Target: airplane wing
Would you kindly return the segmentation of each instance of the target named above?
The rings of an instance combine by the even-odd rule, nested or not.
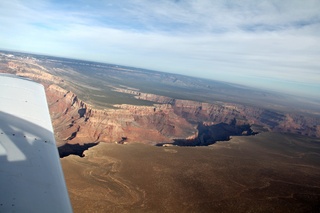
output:
[[[0,212],[72,212],[71,206],[63,174],[55,141],[44,89],[42,85],[27,79],[13,75],[7,74],[0,74]]]

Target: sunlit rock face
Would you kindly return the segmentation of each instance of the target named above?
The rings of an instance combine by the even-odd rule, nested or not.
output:
[[[170,99],[162,96],[158,97],[152,94],[146,95],[142,93],[135,98],[167,104],[171,105],[175,113],[176,114],[192,122],[213,122],[217,124],[221,122],[229,124],[236,118],[238,124],[255,124],[263,126],[270,131],[284,132],[288,132],[300,134],[315,137],[320,137],[320,131],[319,118],[308,116],[304,116],[292,113],[286,113],[276,112],[258,107],[246,106],[240,104],[228,103],[214,104],[185,100]]]
[[[298,110],[294,107],[290,108],[289,97],[251,90],[241,90],[234,92],[234,87],[227,87],[216,82],[210,85],[203,84],[203,79],[194,80],[186,77],[171,78],[169,74],[160,74],[152,75],[148,72],[109,65],[83,62],[75,60],[38,58],[22,57],[21,58],[0,60],[0,72],[18,74],[42,83],[45,87],[59,151],[72,204],[75,212],[91,211],[102,212],[292,212],[318,212],[320,196],[320,171],[319,148],[320,136],[320,125],[318,105]],[[152,146],[144,144],[161,145],[161,147]],[[176,94],[173,88],[180,89]],[[144,88],[140,88],[140,82]]]
[[[34,60],[26,59],[28,60],[20,60],[10,61],[6,64],[2,64],[1,72],[7,72],[30,78],[43,84],[46,90],[48,103],[55,131],[56,139],[59,146],[67,143],[72,144],[80,144],[98,142],[119,142],[125,137],[127,143],[136,142],[153,144],[164,143],[172,143],[178,140],[190,139],[194,139],[201,135],[199,127],[208,127],[209,133],[215,125],[227,125],[232,126],[235,120],[238,127],[245,125],[249,126],[256,125],[260,125],[265,131],[287,132],[316,137],[320,137],[320,122],[319,118],[305,115],[275,111],[258,107],[232,103],[222,102],[208,103],[196,101],[177,99],[165,96],[148,93],[144,93],[128,87],[124,88],[113,87],[113,91],[131,96],[138,100],[150,101],[156,104],[150,106],[123,104],[114,105],[112,109],[99,109],[81,100],[73,90],[66,90],[61,87],[68,88],[68,84],[72,84],[59,75],[55,75],[55,72],[68,72],[61,69],[52,68],[49,73],[48,68],[41,65]],[[236,132],[236,135],[241,134]]]
[[[194,125],[188,122],[182,117],[175,114],[173,108],[169,105],[142,106],[124,105],[117,105],[117,109],[113,109],[97,110],[82,101],[74,94],[56,86],[49,86],[46,91],[53,122],[57,135],[57,140],[59,144],[68,143],[84,143],[100,141],[109,142],[115,142],[120,141],[122,137],[126,137],[128,142],[156,143],[157,142],[169,142],[176,138],[183,138],[195,133]]]
[[[98,110],[82,101],[73,93],[63,89],[56,85],[49,85],[46,90],[54,127],[57,135],[57,140],[60,145],[66,143],[74,144],[79,143],[81,144],[101,141],[106,142],[115,142],[120,141],[122,137],[126,137],[128,142],[137,142],[154,144],[171,142],[194,136],[199,133],[199,125],[204,126],[210,126],[221,123],[231,126],[235,120],[239,128],[244,125],[263,125],[268,131],[273,131],[298,133],[311,136],[320,137],[319,126],[312,127],[312,124],[317,122],[316,119],[301,117],[295,117],[295,115],[277,113],[253,107],[247,107],[237,104],[211,104],[185,100],[177,100],[151,94],[139,96],[139,98],[160,103],[153,106],[138,106],[123,104],[114,106],[118,109],[110,109]],[[207,142],[201,143],[195,143],[201,145],[207,144]],[[242,134],[242,132],[237,132],[236,135]],[[242,131],[248,131],[248,129]]]

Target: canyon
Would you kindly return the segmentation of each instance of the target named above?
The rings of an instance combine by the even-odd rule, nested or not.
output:
[[[8,57],[0,52],[0,72],[24,76],[40,83],[44,86],[67,187],[74,212],[318,212],[320,196],[320,156],[320,124],[319,103],[309,100],[266,91],[254,90],[245,87],[183,76],[114,65],[21,53],[13,53]]]
[[[133,87],[113,86],[112,90],[117,93],[130,95],[136,99],[152,103],[148,105],[114,104],[112,108],[98,109],[82,100],[73,91],[64,89],[73,84],[60,76],[54,75],[45,67],[33,60],[19,61],[10,61],[2,66],[4,71],[33,79],[43,84],[45,88],[49,107],[58,146],[69,144],[79,144],[79,145],[102,142],[114,143],[126,138],[126,143],[136,142],[154,145],[168,143],[190,145],[209,145],[221,140],[229,140],[231,135],[250,135],[257,130],[262,131],[285,132],[320,138],[320,120],[318,116],[307,114],[277,111],[254,106],[217,101],[213,103],[179,99],[161,95],[141,92]],[[199,129],[205,129],[206,135],[199,134]],[[219,130],[213,132],[214,128]],[[213,133],[218,131],[220,134]]]
[[[310,117],[287,114],[283,114],[253,107],[247,107],[242,105],[229,103],[213,104],[204,103],[185,100],[178,100],[152,94],[141,94],[134,96],[138,99],[141,99],[156,102],[153,106],[115,105],[116,109],[110,109],[98,110],[82,101],[74,94],[55,85],[50,85],[46,90],[48,97],[49,108],[52,114],[53,124],[57,133],[57,138],[58,144],[69,143],[71,144],[103,141],[104,142],[115,142],[120,141],[122,137],[126,137],[128,142],[136,142],[152,144],[161,143],[171,143],[175,140],[180,139],[193,139],[198,136],[198,130],[199,126],[210,128],[218,124],[224,124],[224,128],[220,128],[220,133],[227,132],[226,127],[237,126],[240,128],[243,125],[263,127],[264,131],[288,132],[315,137],[320,137],[320,128],[318,119]],[[241,135],[250,129],[246,128],[241,131],[236,131],[235,135]],[[213,141],[222,140],[221,136],[219,139],[209,138]],[[201,144],[211,144],[206,141]],[[235,132],[234,129],[229,132]]]

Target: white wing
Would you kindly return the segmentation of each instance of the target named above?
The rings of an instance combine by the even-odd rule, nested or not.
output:
[[[18,76],[5,74],[0,74],[0,212],[72,212],[70,201],[68,195],[55,141],[44,89],[42,85]]]

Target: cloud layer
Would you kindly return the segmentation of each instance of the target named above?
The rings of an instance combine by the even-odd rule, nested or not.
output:
[[[121,1],[87,1],[83,0],[61,1],[40,1],[34,0],[28,1],[13,0],[6,2],[0,2],[0,48],[76,58],[140,67],[226,81],[272,89],[302,95],[309,95],[320,99],[320,0],[289,0],[277,1],[265,0],[255,1],[251,0],[237,1],[225,0],[147,1],[143,0]]]

